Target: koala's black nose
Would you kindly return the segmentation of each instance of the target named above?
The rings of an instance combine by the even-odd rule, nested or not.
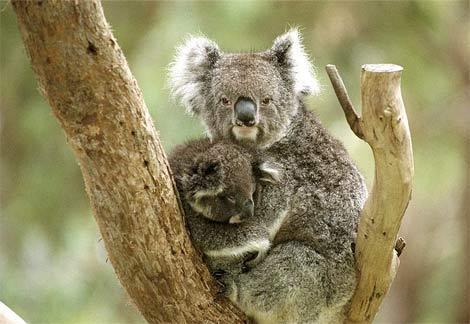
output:
[[[243,214],[244,218],[253,217],[254,213],[254,204],[252,200],[250,199],[249,199],[245,201],[243,207]]]
[[[256,109],[256,105],[250,98],[244,97],[239,97],[235,105],[235,117],[237,125],[242,126],[242,125],[247,126],[253,126],[255,123]]]

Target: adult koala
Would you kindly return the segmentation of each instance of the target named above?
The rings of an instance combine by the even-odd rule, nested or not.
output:
[[[352,296],[356,283],[353,248],[359,215],[366,197],[366,189],[362,178],[343,146],[327,132],[313,113],[306,110],[303,100],[306,95],[317,93],[319,86],[301,42],[298,31],[293,29],[275,39],[271,49],[257,53],[223,53],[214,42],[202,37],[189,38],[178,50],[174,63],[170,66],[170,81],[173,94],[179,98],[189,113],[199,116],[206,127],[209,137],[215,139],[222,138],[263,149],[265,154],[277,161],[282,168],[283,177],[280,185],[263,185],[255,204],[255,215],[260,225],[268,229],[275,243],[266,256],[256,267],[230,277],[228,295],[245,313],[259,323],[336,323],[342,321],[345,306]]]

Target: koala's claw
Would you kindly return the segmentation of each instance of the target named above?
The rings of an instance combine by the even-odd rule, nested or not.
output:
[[[213,272],[212,271],[212,276],[217,280],[221,279],[227,272],[223,270],[219,269],[220,270],[217,270]]]
[[[222,281],[223,277],[228,273],[225,271],[220,269],[213,272],[212,271],[212,276],[214,277],[217,284],[217,288],[216,299],[219,299],[224,297],[227,291],[227,287],[225,283]]]
[[[216,299],[224,298],[227,291],[227,287],[224,283],[217,280],[217,288]]]

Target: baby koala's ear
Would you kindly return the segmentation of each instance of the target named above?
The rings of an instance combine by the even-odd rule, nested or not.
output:
[[[221,162],[218,160],[210,160],[212,159],[207,160],[203,159],[199,163],[197,167],[197,173],[202,176],[205,177],[210,177],[217,176],[221,175],[222,170],[221,166]]]
[[[278,165],[272,162],[267,161],[263,161],[263,162],[258,163],[256,167],[257,167],[258,180],[264,182],[275,183],[279,183],[281,179],[282,176],[280,168]]]
[[[221,170],[221,161],[213,158],[208,158],[204,156],[200,156],[191,162],[190,166],[186,170],[185,175],[190,177],[195,176],[203,176],[201,177],[212,176],[218,174]]]
[[[191,166],[188,168],[183,176],[181,181],[183,189],[187,194],[188,200],[198,199],[204,197],[212,197],[217,195],[222,192],[224,188],[223,184],[224,178],[224,174],[221,162],[217,159],[201,156],[193,162]]]

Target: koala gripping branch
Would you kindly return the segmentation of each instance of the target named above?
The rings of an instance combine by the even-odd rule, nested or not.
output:
[[[366,141],[372,149],[375,161],[375,176],[374,183],[361,215],[356,246],[356,258],[358,270],[358,285],[352,300],[347,321],[349,323],[368,323],[372,322],[394,278],[399,263],[398,256],[404,245],[403,240],[395,243],[401,221],[410,199],[413,174],[413,161],[411,140],[406,113],[401,94],[400,86],[402,67],[389,64],[376,64],[362,66],[361,83],[362,117],[358,116],[350,102],[343,84],[334,65],[327,66],[327,71],[337,94],[344,111],[347,119],[353,131]]]
[[[181,212],[166,158],[137,84],[130,71],[124,56],[110,30],[98,0],[82,1],[29,1],[17,0],[12,2],[24,42],[41,90],[61,125],[80,165],[89,199],[110,260],[121,283],[146,320],[151,323],[241,323],[243,318],[234,306],[223,301],[214,303],[215,290],[211,277],[199,256],[192,247],[184,226]]]

